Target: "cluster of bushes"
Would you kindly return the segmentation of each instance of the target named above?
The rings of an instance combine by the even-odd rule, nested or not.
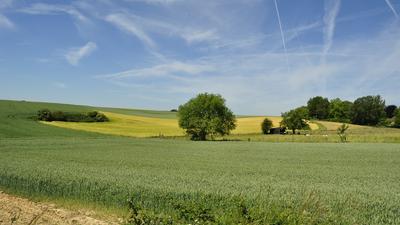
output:
[[[38,111],[37,118],[38,120],[47,121],[55,121],[76,122],[106,122],[110,120],[103,114],[96,111],[92,111],[87,113],[75,113],[71,112],[53,111],[53,112],[47,109],[43,109]]]

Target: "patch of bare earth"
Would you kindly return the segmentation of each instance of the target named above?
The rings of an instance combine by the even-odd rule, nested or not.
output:
[[[33,202],[27,199],[13,196],[0,191],[0,225],[40,225],[72,225],[70,224],[79,225],[77,224],[86,225],[115,225],[119,223],[113,221],[105,221],[93,218],[94,212],[86,211],[73,211],[60,208],[53,204]]]

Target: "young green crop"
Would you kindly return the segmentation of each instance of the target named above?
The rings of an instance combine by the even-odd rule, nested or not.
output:
[[[254,217],[270,213],[272,208],[277,214],[284,213],[304,219],[301,209],[307,215],[318,209],[317,217],[327,224],[331,224],[331,220],[345,224],[356,222],[362,224],[399,224],[400,198],[398,194],[398,188],[400,184],[400,150],[396,144],[304,144],[252,142],[216,142],[194,143],[186,141],[105,137],[100,138],[80,137],[61,137],[59,138],[36,138],[2,139],[0,146],[0,186],[31,196],[47,196],[76,199],[116,207],[127,207],[127,199],[134,198],[143,208],[156,214],[175,215],[173,204],[177,202],[188,204],[194,202],[209,207],[213,215],[220,217],[228,212],[223,210],[237,210],[235,198],[242,198]],[[303,203],[310,201],[315,203]]]

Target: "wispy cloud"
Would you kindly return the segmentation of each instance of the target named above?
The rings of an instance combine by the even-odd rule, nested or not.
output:
[[[11,29],[16,27],[15,26],[14,23],[9,20],[8,18],[1,14],[0,15],[0,28],[7,28]]]
[[[8,8],[8,7],[12,6],[12,5],[14,2],[14,0],[4,0],[0,1],[0,9],[4,8]]]
[[[112,74],[95,76],[101,78],[116,79],[120,79],[134,77],[146,77],[148,78],[156,76],[166,76],[166,75],[175,77],[182,74],[187,75],[193,75],[208,71],[212,71],[213,67],[210,65],[190,63],[186,63],[178,61],[173,61],[171,62],[153,66],[147,68],[135,69],[130,70],[116,73]]]
[[[97,47],[96,43],[92,42],[88,42],[87,44],[81,47],[77,48],[73,48],[68,51],[65,55],[66,60],[72,65],[78,65],[79,61],[83,58],[88,56],[94,51],[98,48]]]
[[[64,89],[68,86],[64,83],[60,82],[53,82],[52,85],[57,88],[62,89]]]
[[[216,40],[219,38],[215,30],[209,30],[203,31],[199,30],[195,30],[193,31],[183,31],[181,35],[188,43],[200,42]]]
[[[339,0],[325,0],[325,14],[323,20],[325,26],[323,30],[324,38],[323,55],[325,55],[328,53],[332,46],[336,23],[336,18],[339,12],[341,1]],[[325,62],[326,58],[324,57],[322,58],[323,62]]]
[[[60,5],[52,4],[36,3],[27,8],[23,8],[19,10],[20,12],[35,15],[55,15],[63,13],[67,14],[71,16],[77,20],[81,22],[89,22],[89,19],[76,9],[73,7],[69,5]]]
[[[106,21],[110,22],[116,26],[120,29],[130,34],[135,36],[140,40],[146,44],[148,46],[153,48],[157,45],[155,43],[143,30],[135,21],[135,18],[131,16],[123,14],[111,14],[106,17]]]
[[[397,12],[392,4],[390,0],[385,0],[386,3],[393,13],[396,18],[397,18],[398,20],[399,16]]]

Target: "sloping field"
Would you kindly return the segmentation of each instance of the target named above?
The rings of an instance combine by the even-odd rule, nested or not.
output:
[[[59,127],[100,133],[107,134],[119,135],[123,136],[144,137],[158,136],[162,135],[169,136],[182,136],[185,134],[184,130],[180,129],[177,122],[177,119],[157,118],[132,115],[126,115],[117,113],[103,112],[110,120],[110,122],[100,123],[65,122],[56,121],[50,122],[42,122],[42,123]]]
[[[70,122],[62,122],[58,121],[48,122],[42,122],[42,123],[59,127],[92,132],[125,136],[140,137],[171,136],[185,136],[185,131],[178,127],[178,122],[176,118],[163,118],[149,117],[134,115],[130,115],[107,112],[103,112],[110,120],[110,122],[104,123],[92,123]],[[233,134],[256,134],[261,132],[261,123],[267,117],[256,116],[258,117],[241,117],[237,118],[237,128],[231,132]],[[282,117],[272,116],[268,118],[272,121],[274,126],[279,126]],[[314,123],[310,123],[310,127],[314,130],[318,129],[318,125]]]

